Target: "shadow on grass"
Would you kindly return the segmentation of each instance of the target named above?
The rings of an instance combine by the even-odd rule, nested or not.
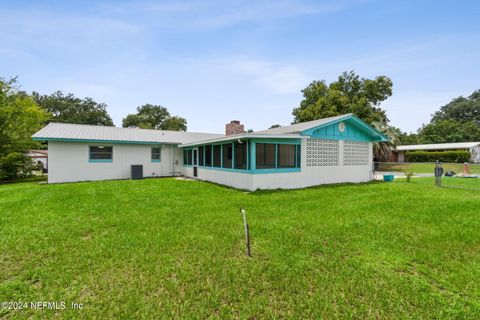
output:
[[[35,176],[24,178],[17,179],[13,180],[0,180],[0,185],[9,184],[23,183],[32,182],[46,182],[47,180],[47,175],[42,175],[44,176]]]

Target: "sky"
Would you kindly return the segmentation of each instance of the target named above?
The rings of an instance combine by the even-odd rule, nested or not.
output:
[[[186,0],[182,1],[14,1],[0,0],[0,78],[17,77],[22,90],[49,94],[59,90],[106,103],[115,125],[121,126],[122,118],[144,103],[159,104],[169,109],[170,113],[187,119],[188,131],[222,133],[226,123],[233,119],[242,121],[247,129],[262,130],[274,124],[287,125],[293,121],[292,111],[302,99],[301,90],[314,80],[334,81],[344,71],[353,70],[365,79],[385,75],[393,80],[393,96],[382,103],[392,124],[407,132],[415,132],[439,108],[460,95],[467,96],[480,87],[480,1],[339,0],[295,1],[291,0],[257,1]]]

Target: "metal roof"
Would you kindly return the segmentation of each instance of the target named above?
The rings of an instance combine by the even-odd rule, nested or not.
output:
[[[244,139],[249,139],[253,138],[260,139],[264,138],[265,139],[291,139],[306,138],[299,134],[259,134],[254,132],[252,133],[245,133],[225,136],[218,138],[193,142],[191,143],[186,143],[179,146],[182,147],[187,147],[205,143],[211,143],[228,141],[232,141]]]
[[[123,128],[108,126],[86,125],[62,123],[49,123],[47,126],[35,133],[32,137],[35,140],[95,141],[125,143],[156,143],[175,144],[190,143],[198,141],[224,137],[224,135],[218,134],[199,133],[176,131],[157,130],[132,128]]]
[[[458,149],[466,149],[474,147],[478,145],[480,145],[480,142],[462,142],[460,143],[453,143],[431,144],[410,145],[406,145],[396,146],[396,151],[422,150],[435,150]]]
[[[332,117],[324,118],[312,121],[304,122],[287,126],[283,126],[266,130],[261,131],[257,131],[254,133],[263,134],[276,134],[295,133],[299,133],[305,130],[331,122],[352,116],[354,114],[345,114],[341,115]]]

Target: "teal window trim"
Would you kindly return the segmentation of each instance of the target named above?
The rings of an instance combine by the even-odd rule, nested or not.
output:
[[[250,169],[255,173],[259,173],[292,172],[296,172],[301,171],[301,163],[297,156],[297,148],[301,148],[301,139],[252,139],[251,144],[251,148],[252,154],[251,158],[252,162],[252,166]],[[262,169],[256,168],[256,143],[271,144],[275,144],[275,168],[268,168]],[[291,144],[296,145],[294,150],[295,154],[295,168],[278,168],[278,144]]]
[[[113,162],[113,159],[89,159],[88,163],[109,163]]]
[[[91,163],[112,163],[113,161],[113,150],[114,150],[113,146],[106,145],[108,146],[105,147],[111,147],[112,149],[111,155],[111,159],[92,159],[91,156],[91,150],[90,152],[91,147],[97,147],[100,145],[88,145],[88,162]]]
[[[233,142],[231,143],[232,153],[232,169],[236,168],[235,167],[235,147]]]
[[[300,148],[301,143],[301,139],[281,139],[289,141],[280,141],[276,139],[248,139],[243,140],[246,145],[246,162],[247,160],[246,169],[239,169],[235,168],[235,142],[207,144],[203,145],[204,149],[204,166],[197,165],[199,169],[216,170],[230,172],[235,172],[249,174],[265,174],[278,173],[301,172],[301,166],[298,159],[297,148]],[[256,143],[270,143],[275,144],[275,162],[276,168],[262,169],[256,169]],[[298,163],[298,167],[290,168],[278,168],[278,144],[295,144],[295,163]],[[232,167],[224,167],[223,154],[224,154],[223,145],[231,145],[232,151]],[[214,146],[220,146],[220,167],[214,167]],[[210,166],[205,166],[205,156],[206,152],[205,146],[210,145],[211,162]],[[192,158],[193,156],[193,147],[185,148],[185,150],[192,150]],[[186,167],[192,167],[193,165],[183,165]],[[193,164],[193,158],[191,163]]]
[[[161,153],[162,149],[161,146],[155,147],[152,146],[151,149],[151,162],[153,163],[157,163],[161,162]],[[155,149],[159,149],[158,155],[159,159],[154,159],[153,157],[155,153],[156,155],[156,151],[154,154],[153,150]]]
[[[220,168],[223,168],[223,144],[220,144]]]

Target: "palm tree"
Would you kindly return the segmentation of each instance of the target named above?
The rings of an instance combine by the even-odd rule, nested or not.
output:
[[[374,160],[379,161],[383,161],[387,160],[390,156],[394,148],[400,143],[400,137],[402,133],[401,130],[393,126],[383,123],[375,122],[371,124],[378,130],[384,134],[389,140],[385,142],[380,142],[374,143],[373,148]]]

